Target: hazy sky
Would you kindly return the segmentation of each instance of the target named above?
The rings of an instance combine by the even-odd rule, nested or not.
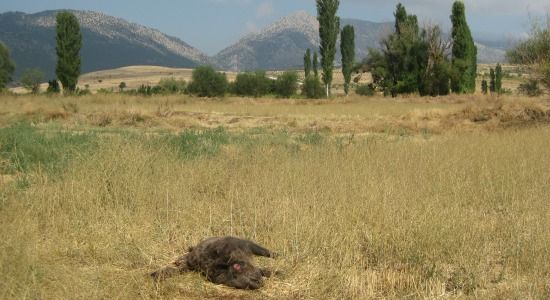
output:
[[[278,19],[299,10],[304,10],[316,15],[315,0],[140,0],[0,0],[0,12],[19,11],[30,13],[60,8],[98,11],[157,29],[163,32],[177,37],[209,54],[213,54],[231,44],[247,33],[258,30]],[[465,0],[468,21],[473,32],[480,37],[494,36],[498,38],[518,37],[529,29],[530,18],[545,16],[550,10],[550,0]],[[372,21],[392,21],[394,8],[399,1],[385,0],[341,0],[339,15],[344,18],[354,18]],[[450,28],[449,17],[453,0],[402,0],[408,12],[418,15],[421,23],[439,23],[445,28]]]

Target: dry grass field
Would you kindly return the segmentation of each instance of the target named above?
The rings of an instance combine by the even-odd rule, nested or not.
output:
[[[441,98],[342,98],[330,101],[231,98],[202,100],[185,96],[134,97],[114,94],[78,97],[0,96],[0,299],[439,299],[550,299],[550,138],[550,109],[548,100],[511,97],[452,96]],[[154,284],[148,273],[169,262],[205,237],[231,235],[253,239],[281,255],[275,260],[258,259],[257,264],[279,270],[281,274],[267,280],[264,288],[256,291],[241,291],[208,283],[199,274],[187,274]]]

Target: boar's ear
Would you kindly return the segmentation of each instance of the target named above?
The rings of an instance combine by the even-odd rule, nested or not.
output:
[[[250,251],[255,255],[260,256],[269,257],[273,258],[274,256],[274,254],[269,250],[253,242],[249,241],[248,240],[248,245],[247,245]]]

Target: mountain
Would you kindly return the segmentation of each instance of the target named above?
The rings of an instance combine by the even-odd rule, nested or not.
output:
[[[299,69],[303,64],[303,56],[307,48],[318,49],[319,42],[318,29],[319,25],[316,18],[306,12],[299,12],[283,18],[279,21],[259,32],[249,34],[233,45],[223,50],[214,57],[214,61],[223,69],[237,71],[261,69]],[[341,26],[353,25],[355,29],[356,41],[356,60],[360,60],[366,57],[368,48],[378,48],[380,39],[393,31],[393,23],[378,23],[353,19],[341,19]],[[483,63],[492,63],[504,61],[504,50],[496,49],[477,43],[479,50],[478,60]],[[340,54],[337,52],[336,65],[340,63]]]
[[[500,63],[504,62],[506,59],[506,51],[501,49],[489,47],[489,46],[476,42],[477,51],[477,58],[479,63],[493,64]]]
[[[317,49],[320,41],[318,31],[319,24],[316,18],[305,12],[299,12],[283,18],[277,22],[257,33],[252,33],[246,36],[233,45],[223,50],[215,56],[214,60],[221,68],[234,71],[261,69],[283,69],[300,68],[303,64],[303,56],[307,48]],[[357,57],[362,58],[366,56],[368,47],[374,47],[384,32],[388,31],[388,23],[379,23],[350,19],[341,19],[341,26],[354,25],[356,32]],[[339,59],[339,53],[336,58]]]
[[[318,24],[317,18],[305,12],[299,12],[283,18],[259,32],[249,34],[233,45],[223,50],[213,57],[209,57],[181,40],[164,34],[159,31],[98,12],[86,11],[71,11],[79,20],[83,34],[82,63],[82,73],[135,65],[149,65],[188,68],[203,64],[210,64],[227,71],[238,71],[262,69],[270,70],[291,69],[301,69],[303,64],[303,56],[307,48],[317,51],[319,43]],[[11,12],[0,14],[0,38],[11,50],[12,56],[16,63],[16,79],[25,69],[38,68],[44,71],[48,79],[54,78],[56,58],[55,45],[55,17],[58,11],[45,11],[34,14]],[[393,23],[380,23],[351,19],[341,19],[341,26],[354,25],[356,33],[356,53],[358,61],[365,57],[369,47],[378,47],[380,38],[392,32]],[[488,63],[504,61],[504,51],[478,43],[478,61]],[[337,52],[336,65],[340,63],[340,54]]]
[[[71,11],[79,20],[83,36],[82,61],[82,73],[133,65],[151,65],[177,67],[193,67],[200,64],[210,63],[210,59],[203,53],[177,38],[166,35],[157,30],[149,28],[98,12],[86,11]],[[0,38],[8,47],[17,66],[16,77],[20,75],[23,70],[30,68],[39,68],[45,72],[48,78],[55,78],[56,55],[55,48],[55,18],[58,11],[46,11],[34,14],[28,14],[17,12],[11,12],[0,14]]]
[[[251,33],[240,40],[235,44],[221,51],[214,57],[214,61],[223,69],[234,71],[261,69],[283,69],[297,67],[303,65],[303,57],[305,49],[310,48],[319,43],[318,26],[318,22],[315,18],[304,12],[300,12],[284,18],[272,25],[257,33]]]

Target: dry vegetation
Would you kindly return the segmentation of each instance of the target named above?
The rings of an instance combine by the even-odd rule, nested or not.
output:
[[[76,98],[0,96],[0,298],[63,299],[144,298],[175,299],[343,299],[417,298],[548,299],[550,295],[550,209],[548,202],[550,175],[550,108],[544,99],[456,97],[430,99],[404,98],[395,100],[351,98],[334,102],[266,99],[199,100],[183,96],[144,98],[115,95]],[[211,284],[196,274],[187,274],[156,285],[146,274],[171,261],[188,247],[208,236],[234,235],[253,239],[282,255],[278,259],[258,261],[283,273],[268,280],[264,288],[257,291],[239,291]]]

